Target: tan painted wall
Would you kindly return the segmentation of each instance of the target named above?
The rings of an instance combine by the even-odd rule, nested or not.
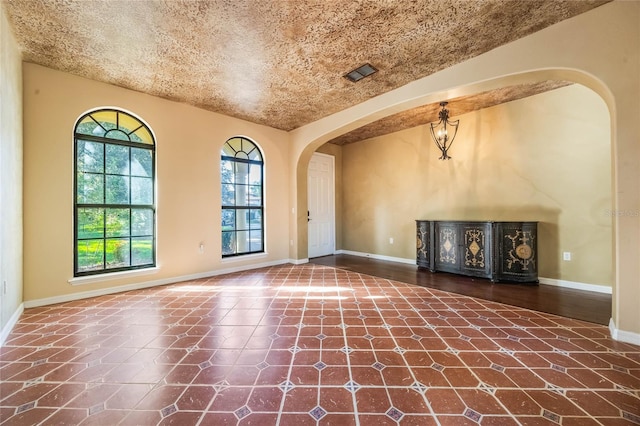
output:
[[[3,7],[0,8],[0,172],[0,330],[4,330],[10,319],[18,310],[22,302],[22,258],[23,254],[22,243],[23,226],[22,219],[22,70],[21,57]],[[3,290],[6,283],[6,292]]]
[[[459,131],[450,153],[453,158],[448,161],[438,160],[439,152],[432,140],[427,125],[348,145],[343,148],[344,249],[415,260],[415,219],[456,220],[539,220],[539,275],[543,277],[592,284],[612,286],[611,157],[609,115],[605,104],[597,94],[580,84],[460,116],[452,110],[453,119],[460,119]],[[562,261],[562,251],[572,252],[572,262]],[[389,244],[389,237],[394,237],[394,245]]]
[[[296,223],[290,224],[290,233],[294,241],[289,257],[301,259],[306,258],[306,221],[299,213],[306,204],[306,169],[311,153],[332,138],[380,118],[420,105],[513,84],[551,79],[565,79],[585,85],[600,95],[607,105],[611,119],[611,145],[613,153],[613,211],[630,214],[616,215],[613,219],[614,251],[614,273],[612,323],[614,337],[640,343],[640,218],[633,213],[640,211],[640,71],[640,2],[615,0],[590,11],[559,23],[516,41],[426,77],[295,130],[291,132],[292,150],[291,160],[290,197],[298,212]]]
[[[288,234],[289,201],[287,192],[289,159],[288,133],[209,112],[196,108],[96,82],[31,64],[24,64],[24,224],[25,230],[24,279],[24,300],[31,301],[68,294],[148,281],[152,281],[288,260],[289,241]],[[72,286],[67,282],[73,275],[72,187],[73,183],[72,131],[77,118],[87,110],[105,106],[114,106],[133,112],[147,122],[155,133],[157,149],[157,262],[160,270],[152,275]],[[265,160],[266,255],[221,262],[219,150],[227,139],[236,135],[250,137],[262,148]],[[205,254],[199,254],[199,242],[205,243]]]

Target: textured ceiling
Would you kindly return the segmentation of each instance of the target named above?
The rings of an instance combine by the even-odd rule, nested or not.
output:
[[[509,86],[494,90],[448,100],[447,110],[449,110],[451,119],[455,120],[459,115],[519,99],[552,90],[569,85],[571,82],[550,80],[536,83]],[[351,131],[329,141],[337,145],[342,145],[360,141],[374,137],[438,121],[441,107],[438,103],[433,103],[392,115]]]
[[[223,0],[211,1],[105,0],[2,0],[26,61],[258,123],[285,130],[292,130],[475,56],[603,4],[610,0],[374,0],[352,1],[322,0]],[[545,82],[533,87],[518,86],[498,92],[480,95],[466,100],[480,105],[505,102],[555,85]],[[380,71],[355,84],[342,77],[345,73],[368,61]],[[369,138],[375,125],[384,133],[388,133],[394,117],[369,126]],[[457,115],[462,110],[452,103],[451,107]],[[426,111],[406,113],[423,116]],[[423,107],[428,111],[438,105]]]

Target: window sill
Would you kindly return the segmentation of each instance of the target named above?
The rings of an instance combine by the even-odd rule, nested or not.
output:
[[[159,270],[159,266],[155,267],[117,272],[107,273],[96,275],[92,275],[72,278],[67,281],[72,285],[81,285],[94,283],[125,278],[156,274]]]
[[[268,257],[268,253],[264,252],[260,253],[250,254],[234,256],[223,258],[221,259],[221,263],[231,263],[254,259],[259,259]]]

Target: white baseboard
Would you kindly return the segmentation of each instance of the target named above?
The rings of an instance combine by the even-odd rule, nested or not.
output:
[[[612,287],[604,285],[589,284],[564,280],[561,280],[549,278],[539,277],[539,282],[542,284],[568,288],[601,293],[608,294],[612,294]]]
[[[640,345],[640,334],[632,332],[617,329],[614,321],[611,317],[609,324],[609,328],[611,336],[614,340],[637,345]]]
[[[24,308],[29,308],[49,305],[84,299],[88,298],[134,290],[170,284],[232,273],[290,263],[294,262],[289,259],[275,261],[265,262],[257,264],[246,265],[199,273],[136,283],[125,285],[101,289],[74,293],[46,298],[24,301]]]
[[[291,263],[295,265],[299,265],[309,263],[309,259],[307,258],[303,258],[305,259],[289,259],[289,263]]]
[[[567,288],[610,294],[612,294],[612,289],[610,286],[590,284],[576,282],[564,280],[560,280],[540,277],[538,281],[542,284],[550,285]],[[408,259],[368,253],[359,252],[347,250],[338,250],[335,254],[343,254],[382,260],[408,264],[416,264],[416,259]]]
[[[335,254],[343,254],[356,256],[370,258],[378,260],[390,261],[395,262],[407,264],[416,264],[416,259],[408,259],[383,255],[368,253],[346,250],[338,250]]]
[[[15,326],[24,310],[24,305],[25,304],[21,303],[16,310],[12,315],[6,325],[2,329],[0,336],[0,347],[2,347],[13,328]]]

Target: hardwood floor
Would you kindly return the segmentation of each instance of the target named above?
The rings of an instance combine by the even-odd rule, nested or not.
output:
[[[500,283],[493,283],[486,279],[474,278],[439,272],[434,274],[426,270],[419,270],[416,265],[406,264],[348,255],[333,255],[310,259],[310,263],[324,265],[402,282],[507,304],[599,324],[607,325],[611,317],[612,301],[611,295],[546,285],[531,285]]]

